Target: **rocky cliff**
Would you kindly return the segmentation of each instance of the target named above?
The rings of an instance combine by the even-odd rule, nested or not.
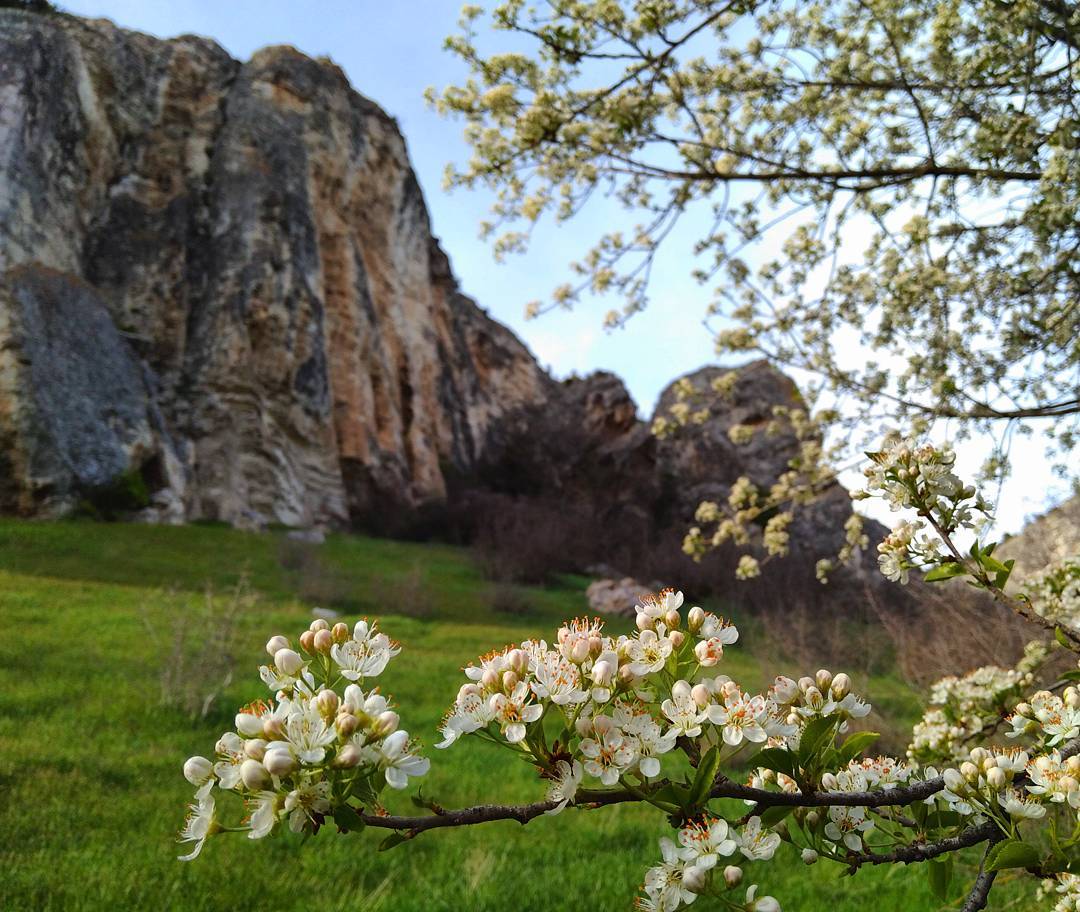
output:
[[[446,471],[467,471],[482,458],[493,427],[504,415],[544,400],[551,383],[522,344],[460,292],[437,242],[395,121],[351,88],[339,68],[286,47],[267,48],[241,64],[210,40],[189,36],[163,41],[101,22],[0,10],[0,437],[4,461],[0,508],[21,513],[61,513],[86,494],[135,471],[149,491],[155,515],[174,520],[209,518],[238,523],[341,524],[377,511],[405,509],[445,496]]]
[[[542,503],[553,523],[552,543],[565,551],[569,516],[597,552],[641,554],[661,529],[676,546],[699,500],[726,496],[726,487],[743,473],[765,486],[784,470],[796,443],[782,434],[735,447],[726,434],[731,425],[766,422],[774,404],[792,404],[799,394],[790,380],[762,361],[743,368],[727,408],[676,441],[656,441],[621,381],[607,372],[556,383],[516,337],[461,293],[436,239],[400,133],[390,117],[351,88],[339,68],[286,47],[267,48],[243,64],[203,37],[160,40],[97,21],[0,9],[0,511],[52,516],[84,503],[164,521],[221,520],[240,525],[408,527],[409,518],[450,503],[467,516],[477,492],[506,506]],[[814,542],[837,535],[851,504],[837,486],[810,515]],[[718,368],[690,375],[704,390]]]

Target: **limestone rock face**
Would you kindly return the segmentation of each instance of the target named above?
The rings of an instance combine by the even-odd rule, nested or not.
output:
[[[361,523],[378,511],[410,509],[446,495],[446,471],[467,472],[482,459],[500,421],[546,399],[552,383],[519,340],[460,293],[437,241],[395,121],[351,88],[339,68],[286,47],[267,48],[241,64],[210,40],[189,36],[163,41],[101,22],[0,9],[0,341],[0,434],[9,471],[0,492],[0,509],[29,513],[62,509],[103,474],[142,470],[159,518],[299,525]],[[81,412],[63,397],[77,387],[87,407]],[[99,422],[109,402],[116,413]]]

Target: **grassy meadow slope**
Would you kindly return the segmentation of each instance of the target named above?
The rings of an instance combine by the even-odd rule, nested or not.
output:
[[[556,587],[515,592],[512,615],[495,610],[491,592],[464,550],[334,535],[319,550],[319,564],[275,534],[253,535],[205,525],[179,528],[2,520],[0,524],[0,834],[0,910],[170,909],[371,910],[628,910],[644,869],[654,861],[666,825],[655,810],[625,806],[599,811],[572,811],[522,827],[510,822],[429,834],[387,853],[375,851],[384,833],[336,834],[326,830],[305,842],[290,836],[254,843],[234,833],[212,840],[195,863],[179,863],[174,838],[191,791],[179,768],[189,754],[209,752],[238,705],[264,693],[256,672],[266,638],[277,631],[295,635],[311,618],[312,575],[331,578],[330,595],[352,615],[379,614],[387,631],[405,646],[381,682],[399,705],[404,726],[431,745],[442,712],[459,686],[461,666],[482,650],[531,635],[551,635],[559,620],[583,612],[585,579],[566,578]],[[236,620],[237,674],[207,718],[198,721],[161,702],[161,683],[179,622],[192,634],[206,635],[204,587],[214,587],[216,612],[225,610],[228,588],[246,571],[259,599]],[[834,865],[747,864],[747,883],[757,880],[791,912],[934,909],[925,877],[920,871],[866,871],[843,881]],[[529,768],[483,744],[464,741],[446,753],[428,749],[434,764],[423,791],[445,805],[536,799],[544,790]],[[891,710],[913,712],[912,694],[896,680],[856,681],[860,691],[888,693]],[[762,684],[765,673],[743,648],[734,647],[724,670],[752,687]],[[994,908],[1025,903],[1003,889]],[[393,793],[391,809],[409,809],[408,794]]]

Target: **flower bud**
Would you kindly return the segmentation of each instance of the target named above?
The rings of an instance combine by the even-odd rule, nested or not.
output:
[[[1033,714],[1031,705],[1026,702],[1020,702],[1015,708],[1015,714],[1025,718],[1030,718]]]
[[[272,775],[280,777],[287,775],[295,769],[296,765],[290,750],[278,747],[267,750],[264,755],[262,763],[266,771]]]
[[[1075,776],[1080,774],[1080,757],[1076,756],[1070,756],[1065,762],[1065,767],[1069,774]]]
[[[313,647],[316,652],[325,655],[329,654],[334,643],[333,636],[329,629],[323,629],[316,632],[313,639]]]
[[[966,787],[966,782],[960,771],[952,768],[949,768],[944,771],[943,776],[945,787],[951,792],[955,794],[961,794]]]
[[[975,782],[979,776],[979,770],[974,764],[969,761],[966,761],[960,765],[960,772],[968,782]]]
[[[323,618],[315,618],[308,627],[314,633],[325,630],[329,630],[329,622]]]
[[[278,718],[269,718],[263,722],[262,733],[265,738],[270,741],[278,741],[284,739],[284,726],[282,720]]]
[[[342,711],[336,716],[335,725],[337,731],[342,738],[346,738],[355,733],[359,726],[359,719],[354,715],[346,711]]]
[[[240,768],[241,779],[246,788],[253,790],[259,790],[269,784],[269,774],[263,764],[257,760],[249,758],[243,761]]]
[[[288,648],[290,644],[287,638],[281,635],[275,635],[268,640],[265,648],[267,653],[271,656],[275,655],[277,651],[284,648]]]
[[[557,634],[557,640],[560,645],[563,644],[570,634],[570,630],[567,626],[563,626],[558,629]]]
[[[1004,771],[996,766],[986,772],[986,778],[988,786],[995,791],[1000,790],[1006,786],[1006,776]]]
[[[183,770],[185,778],[192,784],[197,786],[201,785],[212,775],[213,767],[212,762],[201,756],[192,756],[184,763]]]
[[[265,753],[266,745],[266,741],[260,738],[252,738],[244,742],[244,752],[246,756],[257,761],[261,761]]]
[[[528,668],[528,658],[525,652],[519,648],[515,648],[508,652],[506,658],[507,664],[512,671],[520,675]]]
[[[788,677],[781,675],[775,678],[772,688],[773,698],[778,704],[787,704],[793,702],[797,697],[799,693],[799,686],[795,681]]]
[[[675,649],[681,648],[684,643],[686,638],[684,633],[679,630],[673,630],[668,634],[668,638]]]
[[[1075,709],[1080,707],[1080,692],[1074,687],[1068,687],[1063,694],[1063,701],[1068,708]]]
[[[394,732],[397,728],[400,720],[398,714],[391,710],[386,710],[377,717],[373,726],[373,732],[378,737],[384,737]]]
[[[460,687],[458,693],[458,701],[461,701],[470,696],[479,696],[481,691],[477,684],[471,682],[467,682]]]
[[[354,743],[347,743],[340,749],[335,757],[332,765],[337,768],[352,768],[358,765],[362,759],[360,750]]]
[[[615,670],[611,662],[602,659],[595,662],[591,671],[591,678],[595,685],[606,687],[611,683]]]
[[[589,658],[589,645],[587,640],[579,639],[574,644],[570,652],[570,660],[576,664],[581,664]]]
[[[819,690],[823,692],[827,692],[831,686],[833,678],[832,673],[826,669],[819,669],[815,676],[815,682]]]
[[[498,673],[491,668],[487,668],[482,674],[481,681],[485,688],[492,690],[497,690],[500,684],[500,679]]]
[[[703,640],[695,644],[694,651],[695,656],[699,664],[703,667],[711,667],[717,664],[719,660],[717,656],[710,650],[709,642]]]
[[[684,701],[691,697],[692,689],[690,684],[684,680],[677,680],[672,687],[672,696],[675,701]]]
[[[681,616],[676,609],[671,609],[665,614],[664,619],[665,625],[671,630],[677,629],[681,623]]]
[[[704,684],[698,683],[691,690],[691,696],[697,706],[703,709],[710,702],[711,694],[708,688]]]
[[[812,865],[818,861],[819,856],[817,852],[810,848],[802,849],[801,858],[805,865]]]
[[[705,618],[705,613],[702,608],[695,606],[690,609],[688,613],[687,624],[689,629],[692,633],[696,633],[700,628]]]
[[[851,690],[851,682],[849,676],[845,673],[840,673],[833,678],[831,689],[831,693],[834,699],[838,701],[843,699]]]
[[[693,866],[685,869],[682,879],[682,887],[691,893],[696,894],[700,893],[704,888],[708,875],[708,870],[697,866]]]
[[[314,652],[314,643],[315,633],[310,630],[306,630],[299,636],[299,642],[302,649],[306,652],[310,654]]]
[[[597,657],[603,650],[603,638],[597,635],[591,635],[588,639],[590,654]]]
[[[303,668],[304,664],[302,657],[296,652],[287,648],[278,651],[274,656],[274,661],[275,665],[280,672],[286,675],[295,675]]]
[[[838,781],[836,776],[830,772],[823,773],[821,780],[821,785],[823,790],[830,791],[835,791],[838,787]]]
[[[337,644],[342,644],[350,639],[350,633],[348,625],[340,621],[335,623],[331,631],[333,641]]]
[[[324,689],[318,693],[315,699],[316,706],[320,714],[327,720],[332,719],[338,711],[340,704],[340,700],[336,692],[331,689]],[[328,633],[328,631],[320,631],[320,633]]]
[[[250,713],[241,712],[237,714],[234,720],[236,729],[238,733],[245,737],[253,737],[261,734],[263,730],[263,723],[260,717]]]
[[[729,865],[724,868],[723,875],[724,879],[728,887],[736,887],[741,881],[744,873],[740,867],[733,865]]]
[[[652,618],[643,613],[637,613],[635,622],[638,629],[642,631],[650,629],[654,626],[654,622]]]
[[[806,815],[806,822],[809,827],[813,828],[820,822],[821,818],[820,812],[816,810],[809,810]]]
[[[805,694],[808,689],[815,686],[815,680],[807,676],[802,676],[798,682],[798,686],[801,692]]]
[[[1061,777],[1059,783],[1059,787],[1067,794],[1077,791],[1080,786],[1080,782],[1075,777],[1068,775]]]
[[[520,679],[517,673],[512,670],[506,670],[502,676],[502,685],[505,692],[508,693],[512,691]]]
[[[806,705],[816,710],[821,709],[824,705],[824,697],[820,690],[816,686],[811,685],[804,694]]]

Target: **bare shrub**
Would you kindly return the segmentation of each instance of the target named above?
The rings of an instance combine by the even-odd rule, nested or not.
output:
[[[376,610],[422,619],[434,616],[437,612],[437,595],[428,580],[427,573],[418,563],[414,563],[404,576],[387,577],[379,575],[374,578],[370,591],[377,604]]]
[[[533,603],[520,588],[509,584],[501,583],[490,587],[486,591],[486,598],[487,604],[491,611],[497,614],[515,617],[529,616],[535,612],[536,607]]]
[[[193,605],[190,594],[173,590],[166,594],[172,619],[167,638],[144,610],[144,621],[152,640],[157,647],[162,663],[159,679],[161,705],[178,709],[195,719],[208,717],[221,693],[232,683],[240,645],[240,626],[244,616],[250,614],[257,602],[257,595],[251,590],[246,572],[238,580],[227,598],[216,597],[211,584],[207,585],[202,599]]]
[[[346,611],[355,611],[360,607],[354,586],[347,576],[324,561],[319,552],[320,546],[313,543],[282,538],[279,544],[277,557],[279,565],[286,571],[297,594],[302,600],[318,605]]]

